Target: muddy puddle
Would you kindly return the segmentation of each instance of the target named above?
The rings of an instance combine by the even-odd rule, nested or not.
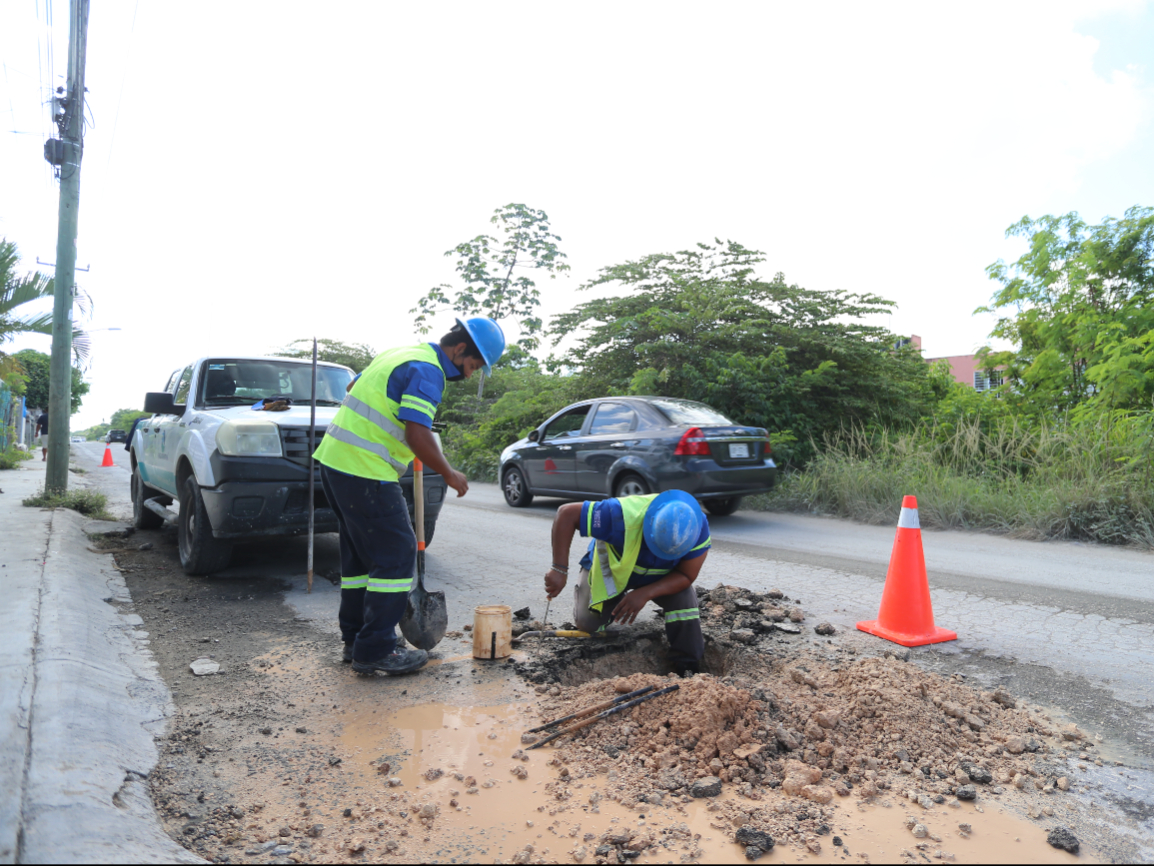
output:
[[[363,788],[388,791],[362,802],[369,815],[406,812],[407,836],[397,836],[394,828],[378,827],[381,842],[388,835],[399,845],[392,853],[400,859],[445,862],[593,862],[606,837],[648,834],[657,841],[632,858],[642,863],[730,863],[744,859],[744,847],[732,841],[737,828],[719,814],[742,806],[742,799],[729,791],[716,798],[629,808],[600,796],[605,776],[569,780],[567,800],[558,800],[552,784],[559,775],[552,748],[525,750],[520,733],[541,722],[535,700],[477,706],[426,704],[387,713],[361,708],[344,714],[339,742],[348,772],[360,777]],[[827,831],[802,843],[779,843],[761,862],[787,859],[798,862],[893,862],[903,859],[974,863],[1100,862],[1084,846],[1079,857],[1050,847],[1041,828],[987,802],[926,810],[901,801],[867,805],[847,798],[835,808]],[[758,805],[785,806],[792,798],[771,791]],[[916,838],[906,824],[910,815],[926,828],[926,836]]]

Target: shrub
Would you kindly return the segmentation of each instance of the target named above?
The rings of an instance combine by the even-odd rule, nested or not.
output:
[[[924,527],[991,531],[1026,538],[1082,539],[1104,543],[1154,546],[1154,413],[1114,413],[1092,419],[1029,426],[1010,416],[985,425],[978,416],[923,426],[910,431],[848,429],[828,438],[806,471],[787,474],[773,494],[752,499],[750,506],[769,510],[816,511],[881,525],[894,522],[903,494],[918,496],[920,522]]]

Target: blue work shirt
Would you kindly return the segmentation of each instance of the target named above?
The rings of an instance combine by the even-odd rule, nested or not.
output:
[[[587,501],[582,504],[579,526],[580,535],[607,542],[619,554],[625,547],[625,523],[622,508],[618,499],[611,498],[597,502]],[[643,538],[635,567],[661,571],[662,573],[631,576],[627,588],[632,589],[650,584],[660,579],[682,562],[703,556],[711,546],[711,540],[708,522],[703,514],[701,530],[693,549],[685,556],[677,560],[665,559],[652,552]],[[594,545],[592,540],[580,563],[580,568],[591,570]]]
[[[421,361],[410,361],[397,366],[390,375],[386,390],[388,398],[400,404],[405,393],[414,396],[438,406],[442,399],[444,381],[463,375],[437,343],[430,343],[436,352],[441,369],[444,373],[443,379],[436,367],[429,363]],[[433,420],[423,412],[402,406],[397,413],[401,421],[411,421],[430,428]],[[359,372],[353,381],[360,379]]]

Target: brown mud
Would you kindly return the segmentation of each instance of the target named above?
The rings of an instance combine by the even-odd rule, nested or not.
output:
[[[1093,862],[1099,847],[1057,779],[1076,784],[1068,759],[1095,758],[1092,737],[1065,741],[1047,720],[894,658],[862,659],[835,636],[815,640],[810,624],[790,622],[791,603],[732,590],[703,594],[709,673],[681,682],[684,705],[659,708],[664,696],[539,750],[525,750],[524,729],[613,695],[635,683],[671,683],[660,625],[639,625],[622,637],[523,642],[508,662],[473,661],[467,631],[445,638],[427,669],[411,677],[358,677],[340,662],[340,642],[291,612],[279,583],[250,578],[188,578],[175,562],[172,533],[141,532],[113,547],[177,707],[149,782],[165,828],[187,848],[215,862],[733,862],[746,852],[734,839],[742,828],[769,833],[777,844],[762,859],[871,862],[946,860],[961,862]],[[972,801],[956,801],[962,759],[991,774]],[[1046,833],[1057,826],[1071,826],[1084,843],[1077,857],[1046,845]],[[693,797],[689,785],[712,774],[723,780],[717,797]],[[187,665],[205,655],[222,664],[221,674],[196,678]],[[793,794],[792,761],[818,776]],[[1010,753],[1010,736],[1036,739],[1037,752]],[[661,787],[655,780],[673,769],[686,784]],[[906,824],[907,814],[926,829],[919,837]]]

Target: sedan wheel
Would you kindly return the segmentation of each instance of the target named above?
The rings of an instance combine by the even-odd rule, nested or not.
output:
[[[724,498],[705,500],[703,504],[710,513],[717,516],[726,516],[735,513],[738,509],[742,501],[743,497],[739,496]]]
[[[513,507],[526,507],[533,501],[533,496],[526,483],[521,470],[515,467],[510,467],[505,473],[502,486],[504,495],[508,504]]]
[[[619,498],[630,496],[645,495],[650,493],[650,488],[647,482],[640,476],[633,474],[628,474],[619,478],[616,482],[614,488],[614,497]]]

